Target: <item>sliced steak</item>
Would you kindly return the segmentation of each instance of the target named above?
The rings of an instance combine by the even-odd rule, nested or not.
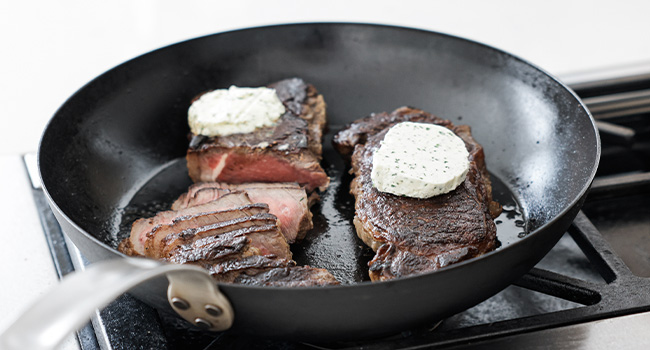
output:
[[[268,86],[276,89],[276,93],[284,105],[286,112],[274,126],[262,127],[251,133],[211,137],[193,135],[186,157],[190,177],[195,182],[220,181],[230,183],[263,182],[296,182],[306,187],[309,192],[315,189],[325,190],[329,183],[329,179],[319,163],[321,159],[322,149],[321,141],[326,118],[325,111],[325,103],[322,97],[313,86],[298,78],[279,81]]]
[[[210,200],[200,196],[199,191],[206,189],[217,189],[221,190],[217,197],[227,193],[239,191],[244,191],[248,188],[302,188],[297,183],[293,182],[256,183],[251,183],[233,184],[222,182],[200,182],[190,185],[187,192],[186,192],[181,195],[172,203],[171,208],[173,210],[178,210],[202,204]]]
[[[227,259],[239,259],[253,255],[259,255],[259,251],[250,246],[251,240],[244,235],[239,234],[235,231],[215,236],[209,236],[195,241],[190,244],[177,246],[164,260],[174,263],[180,264],[187,263],[213,263]]]
[[[191,244],[196,241],[205,237],[221,235],[228,232],[237,231],[237,234],[246,235],[251,241],[251,246],[259,250],[259,253],[263,255],[271,255],[282,258],[290,259],[292,255],[288,245],[278,228],[276,224],[277,218],[271,214],[263,213],[265,214],[256,214],[249,217],[239,218],[228,221],[187,229],[175,234],[169,235],[163,239],[162,244],[161,257],[167,257],[177,246]]]
[[[468,126],[458,126],[420,110],[403,107],[391,113],[379,113],[356,121],[338,133],[334,139],[335,147],[344,155],[351,155],[352,171],[356,177],[352,180],[350,191],[355,197],[355,214],[354,223],[358,236],[378,253],[369,264],[371,280],[384,280],[436,270],[447,265],[481,255],[496,248],[496,227],[493,220],[500,212],[499,204],[492,201],[490,179],[485,165],[483,149],[472,137]],[[429,123],[445,126],[462,138],[469,152],[470,168],[464,182],[452,192],[423,200],[380,192],[373,187],[371,177],[373,153],[379,148],[381,141],[391,126],[402,121]]]
[[[217,281],[247,284],[251,285],[295,287],[332,285],[339,283],[333,275],[326,270],[307,266],[296,266],[294,261],[286,258],[279,258],[272,255],[261,255],[259,250],[251,246],[251,239],[245,235],[244,230],[237,230],[218,235],[208,236],[197,240],[189,244],[177,246],[165,260],[175,263],[191,263],[206,267]]]
[[[196,214],[213,212],[225,209],[252,204],[251,200],[246,193],[240,191],[238,192],[234,191],[226,196],[222,196],[217,200],[205,203],[192,207],[184,208],[181,210],[174,210],[159,212],[154,217],[137,219],[132,225],[130,236],[121,242],[118,248],[121,252],[131,256],[145,255],[145,245],[147,240],[147,236],[156,226],[172,224],[173,220],[179,217]]]
[[[296,183],[256,183],[232,184],[213,182],[207,182],[191,185],[187,192],[180,196],[172,205],[172,209],[177,210],[202,204],[216,199],[231,191],[245,191],[254,203],[266,203],[269,207],[269,212],[277,216],[279,220],[279,226],[288,243],[292,243],[303,238],[307,232],[313,227],[312,220],[312,214],[309,209],[309,201],[305,189]]]
[[[186,230],[219,223],[234,222],[233,220],[245,220],[252,216],[259,214],[268,213],[268,205],[261,203],[255,203],[226,209],[213,211],[205,213],[192,214],[178,217],[172,220],[172,224],[164,224],[155,226],[147,235],[144,246],[145,248],[144,255],[148,257],[161,258],[165,257],[162,253],[163,247],[174,237],[176,237]],[[236,229],[242,226],[235,226]]]

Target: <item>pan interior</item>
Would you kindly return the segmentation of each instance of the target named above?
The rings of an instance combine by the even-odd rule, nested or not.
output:
[[[294,258],[299,265],[306,265],[328,269],[341,283],[350,284],[369,280],[368,273],[368,263],[375,253],[358,238],[352,220],[354,216],[354,198],[349,192],[349,185],[353,175],[348,174],[349,169],[331,145],[331,138],[342,126],[330,126],[330,131],[325,135],[322,165],[330,177],[331,181],[329,188],[321,194],[321,201],[312,207],[314,228],[308,232],[304,240],[291,245]],[[106,237],[108,246],[116,248],[120,241],[129,236],[131,224],[140,217],[150,217],[162,210],[168,210],[172,202],[190,186],[192,182],[187,174],[185,158],[178,158],[156,171],[144,185],[136,193],[124,210],[117,211],[114,219],[120,230]],[[499,249],[525,237],[525,221],[520,206],[511,190],[496,177],[492,176],[494,198],[504,207],[504,211],[496,220]]]
[[[187,109],[192,98],[207,90],[231,86],[262,86],[281,79],[297,76],[314,85],[326,99],[330,132],[324,141],[325,153],[324,168],[335,180],[322,203],[315,207],[318,243],[336,250],[335,233],[342,232],[351,259],[341,259],[355,266],[344,280],[359,280],[359,261],[368,260],[368,253],[357,240],[349,223],[353,208],[347,189],[349,179],[337,154],[331,149],[329,137],[346,123],[374,112],[389,111],[404,105],[420,108],[458,124],[470,124],[474,136],[485,148],[487,166],[503,190],[495,192],[495,197],[502,202],[516,198],[507,209],[524,214],[527,233],[554,220],[577,201],[592,178],[598,155],[596,134],[593,123],[584,108],[569,90],[540,70],[506,53],[469,41],[441,34],[403,28],[354,24],[305,24],[246,29],[199,38],[160,49],[127,62],[103,74],[78,91],[57,112],[44,133],[39,150],[39,165],[44,187],[54,203],[84,236],[104,242],[103,251],[115,255],[114,247],[125,232],[119,227],[153,207],[160,209],[186,189],[189,181],[181,163],[187,147]],[[303,256],[318,260],[317,244],[308,240],[296,248],[296,259],[304,264]],[[510,231],[520,232],[520,222]],[[513,242],[504,238],[501,243]]]

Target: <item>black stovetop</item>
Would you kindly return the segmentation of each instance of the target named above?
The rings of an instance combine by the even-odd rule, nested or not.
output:
[[[307,344],[264,339],[246,338],[228,333],[211,333],[185,327],[179,319],[158,312],[126,294],[116,300],[98,314],[78,335],[82,349],[247,349],[268,348],[272,349],[349,348],[380,349],[415,348],[434,346],[440,348],[479,343],[492,339],[642,312],[650,312],[650,169],[650,79],[610,81],[600,85],[586,84],[573,86],[597,120],[603,144],[601,161],[597,176],[583,208],[566,234],[554,248],[536,267],[514,284],[480,304],[445,320],[387,338],[360,343]],[[76,251],[68,245],[40,189],[34,189],[34,195],[45,232],[60,276],[74,271]]]

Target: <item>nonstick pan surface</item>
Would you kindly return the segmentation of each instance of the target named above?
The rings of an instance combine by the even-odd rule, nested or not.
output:
[[[328,268],[343,282],[342,286],[319,288],[268,288],[237,285],[219,285],[235,308],[234,332],[307,340],[358,339],[385,335],[450,316],[493,295],[529,270],[548,252],[566,230],[580,208],[596,170],[600,154],[600,144],[594,122],[575,94],[554,78],[521,59],[482,44],[447,35],[406,28],[365,24],[319,23],[253,28],[211,35],[176,44],[145,54],[106,72],[79,90],[59,109],[46,128],[39,149],[39,166],[46,194],[61,226],[90,262],[123,257],[116,249],[134,219],[163,209],[190,184],[184,163],[188,129],[186,115],[191,99],[203,91],[231,86],[260,86],[289,77],[300,77],[313,84],[326,99],[329,129],[324,141],[324,167],[333,181],[314,211],[315,228],[304,242],[291,247],[298,263]],[[347,123],[374,112],[389,111],[405,105],[421,108],[457,124],[470,124],[475,138],[485,147],[486,163],[495,183],[495,196],[507,209],[497,225],[501,248],[480,257],[427,274],[378,283],[367,282],[367,263],[372,254],[356,237],[351,221],[354,209],[346,166],[331,145],[331,136]],[[162,310],[168,310],[165,281],[154,281],[132,290],[133,295]]]

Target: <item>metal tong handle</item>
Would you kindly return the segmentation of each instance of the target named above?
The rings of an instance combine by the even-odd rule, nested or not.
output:
[[[200,327],[217,331],[228,329],[232,324],[234,315],[231,305],[225,296],[219,292],[216,284],[204,269],[189,265],[165,264],[155,260],[132,258],[112,260],[91,265],[86,271],[69,275],[50,291],[39,299],[0,335],[0,350],[27,349],[33,350],[53,349],[62,342],[67,335],[83,326],[97,309],[105,306],[122,294],[137,285],[158,276],[166,275],[169,281],[168,299],[172,307],[182,317]]]

